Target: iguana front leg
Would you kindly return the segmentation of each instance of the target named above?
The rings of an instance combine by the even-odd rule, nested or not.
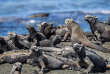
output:
[[[41,67],[41,69],[39,73],[40,74],[44,74],[45,68],[46,68],[45,64],[43,60],[39,60],[39,63]]]
[[[90,59],[88,57],[87,60],[84,61],[87,62],[88,66],[89,65],[87,69],[82,72],[82,74],[89,74],[89,72],[91,72],[94,66],[94,65]]]
[[[95,32],[96,40],[101,41],[101,36],[98,30],[96,31]]]
[[[33,38],[33,42],[32,46],[36,46],[38,44],[38,40],[34,39]]]
[[[70,34],[69,32],[66,32],[62,40],[63,41],[65,41],[68,37]]]

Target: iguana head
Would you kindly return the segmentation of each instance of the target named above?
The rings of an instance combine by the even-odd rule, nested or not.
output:
[[[36,46],[33,46],[29,49],[32,50],[32,55],[36,57],[40,57],[42,54],[43,56],[43,54],[42,50],[37,48]]]
[[[94,25],[96,22],[98,18],[95,16],[90,15],[86,15],[85,18],[85,22],[86,20],[89,24]]]
[[[9,37],[16,43],[17,43],[20,37],[15,33],[11,33],[13,34],[9,34]]]
[[[82,61],[86,56],[85,52],[85,48],[83,44],[73,43],[73,48],[75,51],[75,52]]]
[[[47,25],[47,23],[45,22],[43,22],[37,26],[38,30],[39,31],[43,33],[42,29],[43,31],[44,29]]]
[[[55,33],[55,30],[53,28],[53,24],[51,23],[47,23],[47,25],[44,29],[45,36],[46,35],[50,35]]]
[[[27,25],[26,28],[28,29],[29,33],[31,33],[35,32],[35,27],[31,25]]]
[[[81,51],[81,45],[77,43],[73,43],[72,48],[73,46],[73,49],[77,52]]]
[[[16,38],[17,36],[18,35],[14,32],[8,32],[8,35],[10,39]]]
[[[65,20],[65,22],[66,26],[71,25],[72,25],[73,21],[73,19],[69,19],[69,18]]]

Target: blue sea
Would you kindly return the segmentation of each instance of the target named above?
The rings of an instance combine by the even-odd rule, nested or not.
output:
[[[65,19],[68,18],[73,18],[74,22],[75,20],[85,32],[91,31],[89,25],[84,19],[85,15],[89,14],[90,15],[95,15],[97,16],[99,21],[102,21],[107,22],[110,15],[110,0],[0,0],[0,36],[5,36],[7,35],[9,31],[18,33],[19,34],[28,34],[28,32],[26,28],[26,25],[30,24],[35,26],[37,30],[37,25],[43,22],[53,23],[55,25],[53,26],[60,25],[64,24]],[[33,18],[32,18],[27,17],[33,14],[37,14],[39,13],[47,13],[51,14],[47,17]],[[3,20],[4,19],[6,20]]]

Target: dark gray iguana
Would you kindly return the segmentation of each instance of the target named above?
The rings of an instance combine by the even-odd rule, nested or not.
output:
[[[65,26],[61,25],[61,27],[57,28],[52,26],[54,25],[52,23],[48,23],[44,22],[39,25],[38,26],[38,31],[45,35],[47,39],[51,38],[52,35],[58,35],[62,37],[62,41],[65,41],[69,35],[68,30]]]
[[[55,29],[53,29],[53,24],[52,23],[48,23],[44,22],[39,25],[38,26],[38,31],[45,35],[45,36],[48,40],[52,35],[55,35]]]
[[[69,58],[76,57],[75,52],[72,47],[66,47],[62,48],[50,47],[39,47],[33,46],[33,48],[40,49],[45,52],[53,52],[58,55],[61,55],[62,57]]]
[[[97,40],[102,41],[104,39],[106,41],[110,41],[110,25],[108,25],[102,22],[99,22],[97,17],[96,16],[86,15],[85,17],[85,21],[87,21],[89,23],[91,30],[93,34],[96,38]]]
[[[72,20],[74,19],[67,19],[66,18],[65,23],[70,33],[71,37],[71,42],[81,43],[85,45],[86,46],[93,48],[106,53],[110,53],[110,50],[105,48],[101,46],[99,46],[95,44],[88,40],[86,36],[85,36],[83,31],[77,23]]]
[[[46,39],[41,41],[39,41],[39,46],[44,47],[48,47],[55,46],[55,45],[60,43],[61,41],[61,37],[57,35],[54,35],[53,37],[52,35],[50,39]]]
[[[9,47],[13,50],[16,49],[14,50],[21,49],[29,49],[30,48],[30,44],[27,42],[22,41],[20,40],[18,35],[15,33],[14,34],[10,34],[11,41],[10,39],[8,42]]]
[[[73,43],[73,48],[78,56],[80,60],[79,63],[80,66],[82,67],[86,67],[87,69],[82,72],[85,74],[87,74],[92,71],[97,71],[104,72],[108,69],[110,69],[110,65],[108,64],[107,63],[107,62],[104,58],[100,57],[97,53],[92,50],[87,50],[89,49],[85,48],[85,46],[81,44],[75,43],[74,45]]]
[[[10,64],[18,62],[24,63],[28,63],[27,62],[28,59],[32,59],[36,57],[34,54],[34,52],[30,50],[13,50],[11,51],[5,52],[2,54],[0,54],[0,64],[7,63],[12,63]]]
[[[28,25],[26,26],[29,32],[29,36],[28,39],[30,42],[33,42],[33,44],[32,45],[35,46],[36,44],[37,46],[42,46],[42,47],[47,46],[48,48],[49,46],[53,46],[57,44],[61,41],[60,37],[56,35],[55,36],[51,37],[51,39],[46,39],[46,37],[48,37],[51,33],[50,33],[50,30],[52,30],[51,26],[52,27],[52,24],[51,23],[44,23],[47,24],[47,27],[46,28],[45,27],[44,28],[42,27],[42,25],[40,25],[41,26],[41,29],[40,29],[41,31],[39,32],[39,31],[35,31],[35,27],[31,25]],[[47,31],[46,32],[44,31],[44,29],[49,31],[48,32],[49,34],[46,33]],[[46,28],[49,28],[49,29],[46,29]],[[43,32],[45,32],[45,34]],[[44,25],[43,25],[44,26]],[[49,25],[50,25],[50,26]],[[42,28],[43,28],[43,29]]]
[[[18,62],[32,64],[32,65],[37,64],[40,68],[41,66],[41,72],[43,73],[45,68],[52,69],[62,69],[62,68],[64,64],[65,63],[60,60],[54,57],[44,54],[43,53],[41,49],[37,49],[33,48],[35,49],[31,48],[31,50],[16,50],[5,52],[2,54],[0,54],[0,64],[6,63],[10,63],[10,64]],[[69,61],[73,63],[72,65],[75,65],[77,68],[77,65],[75,61]],[[66,62],[66,65],[68,65],[68,62]],[[66,61],[65,58],[64,61]],[[70,63],[69,65],[71,65]]]
[[[9,46],[7,42],[5,41],[3,37],[0,37],[0,54],[5,52],[8,51],[12,50]]]
[[[56,35],[55,36],[51,37],[51,39],[46,39],[46,35],[48,37],[48,35],[50,35],[50,31],[48,31],[49,34],[43,34],[42,31],[44,31],[46,33],[44,30],[44,29],[46,30],[45,28],[41,27],[41,31],[40,32],[39,31],[35,31],[35,27],[31,25],[28,25],[26,26],[29,32],[29,36],[28,39],[30,42],[33,42],[33,44],[32,45],[34,46],[37,45],[37,46],[47,46],[48,48],[49,46],[53,46],[59,43],[61,40],[59,36]],[[51,29],[52,26],[51,25],[53,25],[51,23],[46,23],[47,24],[47,27],[46,28],[48,28],[49,27],[50,28],[50,30],[53,30]],[[48,26],[49,24],[50,26]],[[42,25],[41,25],[42,26]],[[50,26],[51,26],[51,27]],[[42,29],[43,28],[43,29]]]
[[[39,71],[40,74],[44,74],[45,71],[45,69],[53,70],[52,69],[64,69],[68,67],[65,67],[66,64],[68,66],[70,67],[70,66],[73,66],[78,69],[75,70],[80,69],[80,66],[77,64],[78,63],[72,60],[66,62],[67,59],[66,60],[61,58],[58,59],[58,58],[55,58],[55,57],[43,53],[42,50],[39,50],[40,49],[32,48],[33,51],[36,52],[36,59],[34,59],[35,61],[34,62],[37,63],[38,66],[39,66],[40,69],[42,69]],[[37,51],[37,52],[36,51]],[[39,52],[38,52],[39,51]]]
[[[31,25],[27,25],[26,27],[29,33],[28,40],[29,42],[33,42],[33,45],[39,45],[39,41],[46,39],[45,35],[44,34],[37,31],[36,31],[35,27]]]

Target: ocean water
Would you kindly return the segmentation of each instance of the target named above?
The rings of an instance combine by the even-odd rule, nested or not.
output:
[[[55,25],[53,26],[64,24],[65,19],[68,18],[73,18],[80,26],[85,32],[90,31],[91,31],[90,28],[88,24],[84,19],[85,15],[89,14],[90,15],[96,15],[98,17],[99,21],[102,21],[107,22],[110,15],[110,0],[0,0],[0,19],[7,19],[4,21],[0,21],[0,36],[6,36],[8,33],[8,31],[15,32],[21,34],[28,34],[26,27],[27,24],[31,24],[35,26],[37,29],[37,25],[41,23],[42,22],[47,22],[52,23]],[[51,14],[47,17],[37,18],[32,18],[32,19],[27,16],[34,14],[38,14],[36,13],[49,13]]]

